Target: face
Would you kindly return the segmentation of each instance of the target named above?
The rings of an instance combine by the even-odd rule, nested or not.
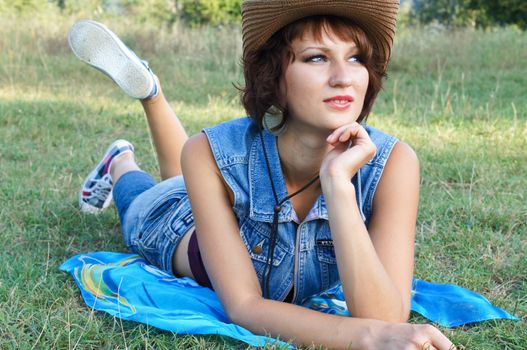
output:
[[[304,36],[293,41],[292,48],[294,59],[285,70],[281,88],[290,116],[288,120],[288,130],[295,127],[310,127],[328,133],[342,125],[356,121],[362,110],[369,80],[368,71],[361,61],[358,49],[353,41],[343,41],[330,32],[329,35],[323,31],[321,40],[317,41],[309,31]]]

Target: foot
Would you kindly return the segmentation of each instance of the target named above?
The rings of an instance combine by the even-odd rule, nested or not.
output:
[[[112,79],[125,93],[134,98],[139,99],[147,99],[156,96],[158,90],[156,80],[154,75],[148,66],[147,62],[142,60],[132,51],[110,30],[105,26],[97,22],[89,20],[84,20],[75,23],[70,29],[68,36],[69,45],[73,52],[79,59],[101,71]]]
[[[112,161],[119,156],[126,153],[134,153],[134,148],[132,144],[125,140],[117,140],[110,145],[99,164],[94,168],[82,184],[79,196],[79,204],[82,212],[96,214],[108,207],[111,203],[112,197],[113,182],[110,173],[110,169]]]

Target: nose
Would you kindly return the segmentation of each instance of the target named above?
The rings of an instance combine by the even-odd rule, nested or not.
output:
[[[346,87],[350,86],[353,82],[353,67],[347,62],[337,61],[332,63],[330,70],[329,86],[334,87]]]

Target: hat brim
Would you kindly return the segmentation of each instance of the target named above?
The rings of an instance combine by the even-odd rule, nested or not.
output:
[[[285,26],[302,18],[318,15],[329,15],[343,17],[351,20],[363,29],[372,42],[374,48],[386,67],[389,60],[395,34],[396,18],[399,5],[399,0],[346,0],[329,1],[313,0],[291,0],[287,1],[277,0],[245,0],[242,5],[242,18],[244,58],[249,51],[258,50],[272,35]]]

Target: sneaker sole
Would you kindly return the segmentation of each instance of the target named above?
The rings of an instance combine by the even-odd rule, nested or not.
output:
[[[122,90],[131,97],[138,99],[144,99],[149,96],[154,87],[154,80],[152,75],[135,54],[131,53],[130,51],[115,34],[102,24],[88,20],[75,23],[71,28],[68,34],[68,39],[69,45],[73,52],[79,59],[88,64],[101,71],[113,79]]]
[[[113,198],[113,192],[112,190],[103,204],[102,208],[98,208],[92,205],[87,203],[82,200],[82,194],[84,187],[85,183],[94,176],[97,171],[102,165],[106,158],[108,153],[119,143],[126,143],[127,145],[131,145],[133,153],[133,145],[129,142],[125,140],[117,140],[108,147],[101,160],[93,170],[89,174],[82,183],[79,193],[79,205],[81,212],[91,214],[99,214],[110,205]]]
[[[112,193],[111,191],[107,199],[104,203],[102,208],[98,208],[89,204],[86,203],[81,200],[79,200],[80,211],[83,213],[88,214],[92,214],[96,215],[101,213],[102,212],[110,205],[113,198]]]

